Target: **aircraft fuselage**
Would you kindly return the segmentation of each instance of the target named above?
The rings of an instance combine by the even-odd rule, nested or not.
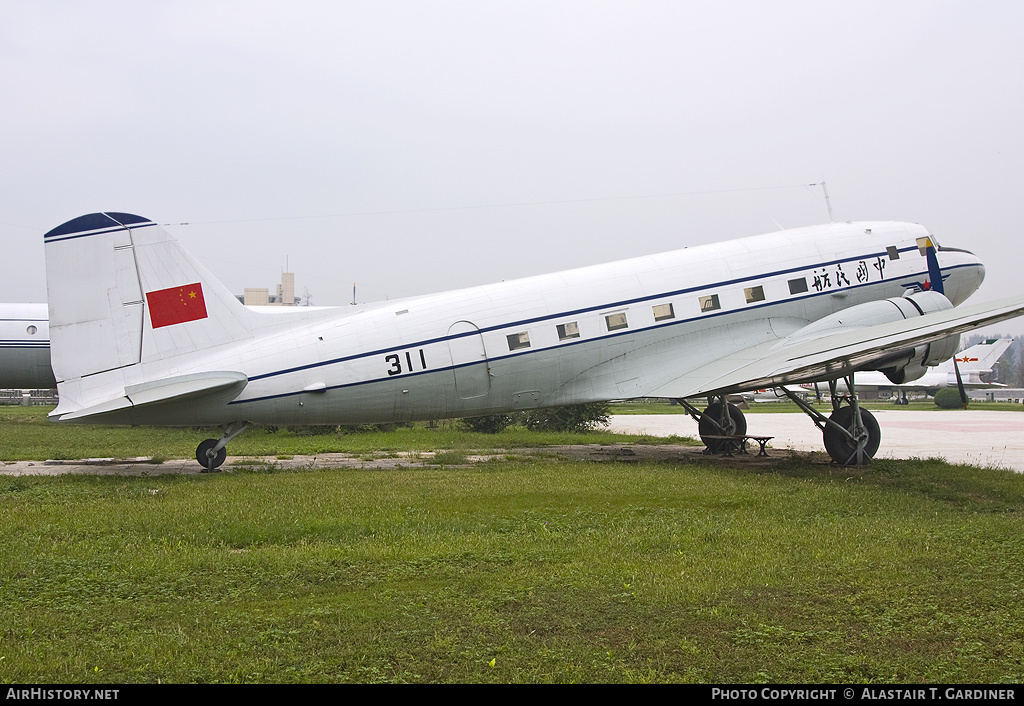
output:
[[[142,336],[142,364],[100,374],[125,389],[143,381],[217,370],[242,371],[248,379],[242,390],[150,412],[142,405],[105,414],[105,421],[138,424],[219,424],[240,420],[268,423],[362,423],[459,417],[602,400],[648,396],[684,396],[713,374],[716,360],[738,350],[762,348],[822,318],[855,305],[929,288],[928,266],[917,241],[929,235],[924,227],[905,223],[854,223],[802,228],[501,283],[359,307],[258,316],[249,336],[147,364],[146,345],[154,345],[148,320]],[[985,274],[980,260],[967,251],[939,250],[938,255],[946,296],[957,306],[978,288]],[[66,385],[61,394],[76,403],[88,401],[91,380],[83,378]]]
[[[51,389],[57,386],[50,364],[49,333],[46,304],[0,304],[0,389]]]

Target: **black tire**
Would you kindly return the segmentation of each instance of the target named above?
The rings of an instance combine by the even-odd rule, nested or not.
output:
[[[726,429],[722,431],[716,423],[722,419],[722,406],[721,402],[715,402],[705,409],[698,425],[699,434],[702,441],[710,452],[715,453],[724,452],[730,444],[737,448],[738,444],[726,440],[705,438],[710,436],[731,435],[744,435],[747,428],[745,418],[741,410],[733,404],[727,404],[728,413],[731,420],[732,429],[729,429],[730,423],[726,422]]]
[[[204,472],[210,472],[220,467],[226,459],[226,447],[221,448],[212,458],[207,453],[217,445],[218,440],[214,439],[207,439],[199,444],[196,451],[196,458],[200,465],[204,467]]]
[[[857,443],[841,432],[830,425],[826,425],[823,434],[823,439],[826,450],[833,460],[842,465],[858,465],[857,453]],[[867,443],[864,448],[862,463],[866,464],[873,458],[879,447],[881,434],[878,422],[869,411],[861,409],[861,416],[864,427],[868,435]],[[835,422],[847,430],[852,430],[854,423],[854,409],[849,406],[844,406],[830,416],[830,420]]]

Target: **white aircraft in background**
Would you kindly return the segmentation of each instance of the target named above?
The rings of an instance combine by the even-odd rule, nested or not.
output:
[[[161,227],[141,216],[110,212],[81,216],[44,234],[52,347],[51,359],[61,401],[50,417],[61,422],[167,425],[223,425],[223,436],[200,443],[195,457],[208,470],[223,464],[226,444],[251,422],[271,424],[371,423],[461,417],[622,398],[679,397],[699,420],[701,435],[711,447],[723,443],[718,437],[746,433],[744,417],[724,396],[740,391],[846,377],[852,389],[854,371],[875,368],[912,379],[955,354],[961,333],[1024,313],[1024,295],[981,306],[955,308],[977,289],[985,275],[982,263],[969,251],[937,247],[924,226],[886,222],[834,224],[797,229],[484,286],[363,306],[263,314],[247,309]],[[855,399],[836,394],[830,418],[805,408],[822,431],[827,450],[839,463],[866,463],[879,447],[878,423]],[[702,414],[686,398],[711,397]]]
[[[988,383],[981,380],[981,376],[991,373],[995,364],[1013,342],[1013,338],[992,338],[968,348],[941,364],[930,369],[923,375],[912,382],[896,383],[881,372],[874,371],[861,373],[857,378],[856,386],[860,391],[869,388],[902,392],[901,402],[906,405],[906,391],[922,391],[933,396],[938,389],[949,387],[957,387],[960,383],[966,389],[980,389],[1006,386],[999,383]],[[850,394],[844,383],[839,383],[838,390],[842,393]],[[814,390],[814,385],[806,383],[799,386],[806,390]],[[957,367],[962,381],[957,382]]]
[[[13,303],[0,305],[0,389],[51,389],[57,387],[50,363],[50,352],[49,329],[46,304]]]
[[[0,390],[21,389],[56,389],[56,381],[51,368],[48,313],[46,303],[0,303]],[[270,314],[284,309],[276,306],[255,307]]]

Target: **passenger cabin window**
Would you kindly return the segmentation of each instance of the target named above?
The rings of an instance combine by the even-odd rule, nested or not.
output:
[[[797,294],[807,292],[808,288],[806,278],[800,278],[796,279],[788,280],[789,290],[791,294]]]
[[[628,324],[625,312],[620,312],[605,316],[607,329],[609,331],[619,330],[628,328]]]
[[[765,300],[765,296],[763,290],[763,286],[754,286],[756,287],[744,288],[744,295],[747,304]]]
[[[561,341],[578,338],[580,337],[578,322],[568,322],[566,323],[557,325],[556,327],[559,339]]]
[[[900,258],[899,249],[895,246],[888,246],[887,249],[888,256],[890,260],[896,260]]]
[[[511,334],[507,336],[508,346],[510,351],[514,351],[522,349],[530,348],[529,332],[521,332],[519,333]]]
[[[674,319],[675,317],[672,303],[666,303],[664,304],[656,305],[652,307],[655,322],[656,321],[660,321]]]
[[[711,295],[703,296],[699,297],[700,309],[702,312],[706,312],[720,309],[719,299],[717,294],[713,294]]]

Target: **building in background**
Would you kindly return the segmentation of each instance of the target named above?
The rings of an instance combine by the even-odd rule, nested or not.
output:
[[[284,271],[281,276],[281,283],[277,285],[276,294],[271,295],[268,288],[245,288],[242,296],[236,296],[245,306],[298,306],[301,302],[300,298],[295,297],[294,278],[294,273]]]

